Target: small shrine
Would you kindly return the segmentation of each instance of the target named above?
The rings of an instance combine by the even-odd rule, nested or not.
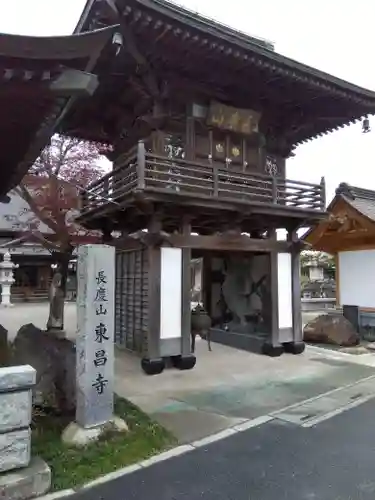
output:
[[[374,279],[375,271],[375,191],[358,187],[351,186],[345,183],[341,183],[336,190],[335,197],[327,208],[328,216],[310,230],[303,238],[313,249],[326,252],[335,256],[336,264],[336,292],[337,306],[341,307],[348,306],[356,306],[359,310],[361,325],[375,324],[375,283]]]

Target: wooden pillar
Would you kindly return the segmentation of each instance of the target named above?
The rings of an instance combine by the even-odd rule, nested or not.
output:
[[[156,359],[160,358],[160,286],[161,264],[161,254],[160,247],[148,247],[148,259],[149,265],[148,280],[149,284],[148,288],[149,300],[148,336],[147,349],[147,357],[150,359]]]
[[[340,275],[339,258],[339,254],[340,253],[336,252],[334,258],[335,256],[335,271],[336,291],[336,307],[340,307],[341,303],[340,290]]]
[[[161,252],[160,247],[150,246],[148,249],[148,262],[149,266],[148,279],[148,327],[147,348],[141,361],[141,365],[146,374],[152,375],[161,373],[165,367],[165,362],[160,353],[160,311],[161,295],[160,290],[161,268]],[[148,228],[150,232],[158,232],[163,228],[158,214],[154,214]]]
[[[272,310],[271,317],[271,341],[273,346],[279,345],[279,315],[278,292],[278,254],[275,250],[270,253],[270,259],[271,287],[271,306]]]
[[[181,354],[177,356],[172,357],[172,361],[175,367],[181,370],[191,369],[195,366],[196,360],[195,356],[191,352],[191,284],[191,248],[182,248],[182,272],[181,287],[182,285],[181,296]],[[184,236],[190,236],[191,232],[191,223],[190,218],[187,216],[183,218],[181,231]]]
[[[146,158],[146,154],[145,145],[143,141],[139,141],[138,143],[137,156],[137,188],[142,191],[145,187],[145,180]]]
[[[291,273],[292,271],[292,296],[293,318],[293,342],[299,342],[303,341],[302,326],[301,301],[301,289],[300,266],[300,253],[299,249],[293,248],[292,252],[292,256],[291,260],[292,266]]]
[[[185,151],[185,155],[187,160],[195,160],[195,121],[194,117],[190,117],[188,116],[186,120],[186,128]]]
[[[270,295],[271,299],[270,330],[270,338],[264,343],[262,353],[274,357],[280,356],[283,352],[283,348],[279,341],[279,297],[278,274],[278,253],[276,248],[270,251],[270,283],[271,291]],[[277,239],[276,230],[269,231],[269,237],[272,241],[276,242]]]
[[[212,255],[208,254],[208,255],[205,254],[203,258],[202,281],[202,297],[203,305],[208,314],[212,319]]]
[[[158,130],[152,133],[151,141],[152,143],[151,147],[152,149],[152,153],[163,156],[165,156],[166,152],[165,151],[165,135],[162,131]]]
[[[292,242],[291,257],[291,277],[292,299],[292,341],[284,344],[284,351],[295,354],[300,354],[304,351],[305,347],[303,340],[302,322],[301,303],[301,288],[300,265],[300,248],[298,243],[299,241],[296,231],[288,232],[288,240]]]
[[[184,248],[182,251],[182,307],[181,330],[182,334],[181,343],[181,351],[182,355],[190,355],[191,351],[191,292],[191,248]],[[183,220],[182,234],[188,236],[191,234],[191,226],[189,218]]]

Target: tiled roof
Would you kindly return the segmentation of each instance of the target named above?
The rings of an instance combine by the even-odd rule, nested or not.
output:
[[[375,221],[375,191],[352,186],[351,186],[346,183],[341,183],[336,190],[336,196],[340,196],[359,212],[370,219]]]

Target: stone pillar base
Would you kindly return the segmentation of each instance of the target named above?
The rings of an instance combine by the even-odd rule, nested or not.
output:
[[[51,471],[49,467],[44,461],[39,458],[32,458],[29,466],[24,468],[5,473],[0,474],[0,495],[2,500],[24,500],[37,497],[43,495],[49,491],[51,484]]]
[[[147,358],[142,358],[141,362],[141,366],[144,372],[148,375],[156,375],[162,373],[165,367],[165,360],[162,358],[155,358],[151,359]]]
[[[290,353],[296,355],[302,354],[305,350],[305,344],[302,340],[298,342],[288,342],[283,344],[284,350],[286,353]]]
[[[176,368],[180,370],[189,370],[194,368],[196,364],[196,357],[192,354],[188,355],[184,355],[172,356],[171,359],[172,365]]]
[[[128,432],[128,427],[126,422],[118,417],[114,416],[112,421],[90,428],[84,428],[74,421],[70,423],[63,432],[62,439],[65,444],[77,447],[83,447],[98,440],[103,434],[109,431],[122,432]]]
[[[14,306],[15,305],[9,302],[9,303],[4,302],[6,303],[1,302],[0,305],[1,308],[9,308]]]
[[[270,342],[265,342],[262,346],[262,354],[272,357],[277,357],[281,356],[284,352],[284,347],[280,344],[274,345]]]

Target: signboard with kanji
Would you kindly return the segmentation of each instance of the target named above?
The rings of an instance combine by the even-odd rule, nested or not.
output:
[[[78,248],[77,271],[78,290],[77,295],[77,324],[78,328],[76,344],[77,360],[77,405],[76,420],[78,424],[85,428],[97,426],[109,421],[113,418],[114,370],[114,308],[115,268],[115,248],[110,246],[99,245],[83,245]]]
[[[252,110],[242,109],[232,107],[214,101],[210,103],[207,119],[207,123],[209,126],[245,135],[250,135],[258,131],[258,126],[260,118],[260,113]]]

